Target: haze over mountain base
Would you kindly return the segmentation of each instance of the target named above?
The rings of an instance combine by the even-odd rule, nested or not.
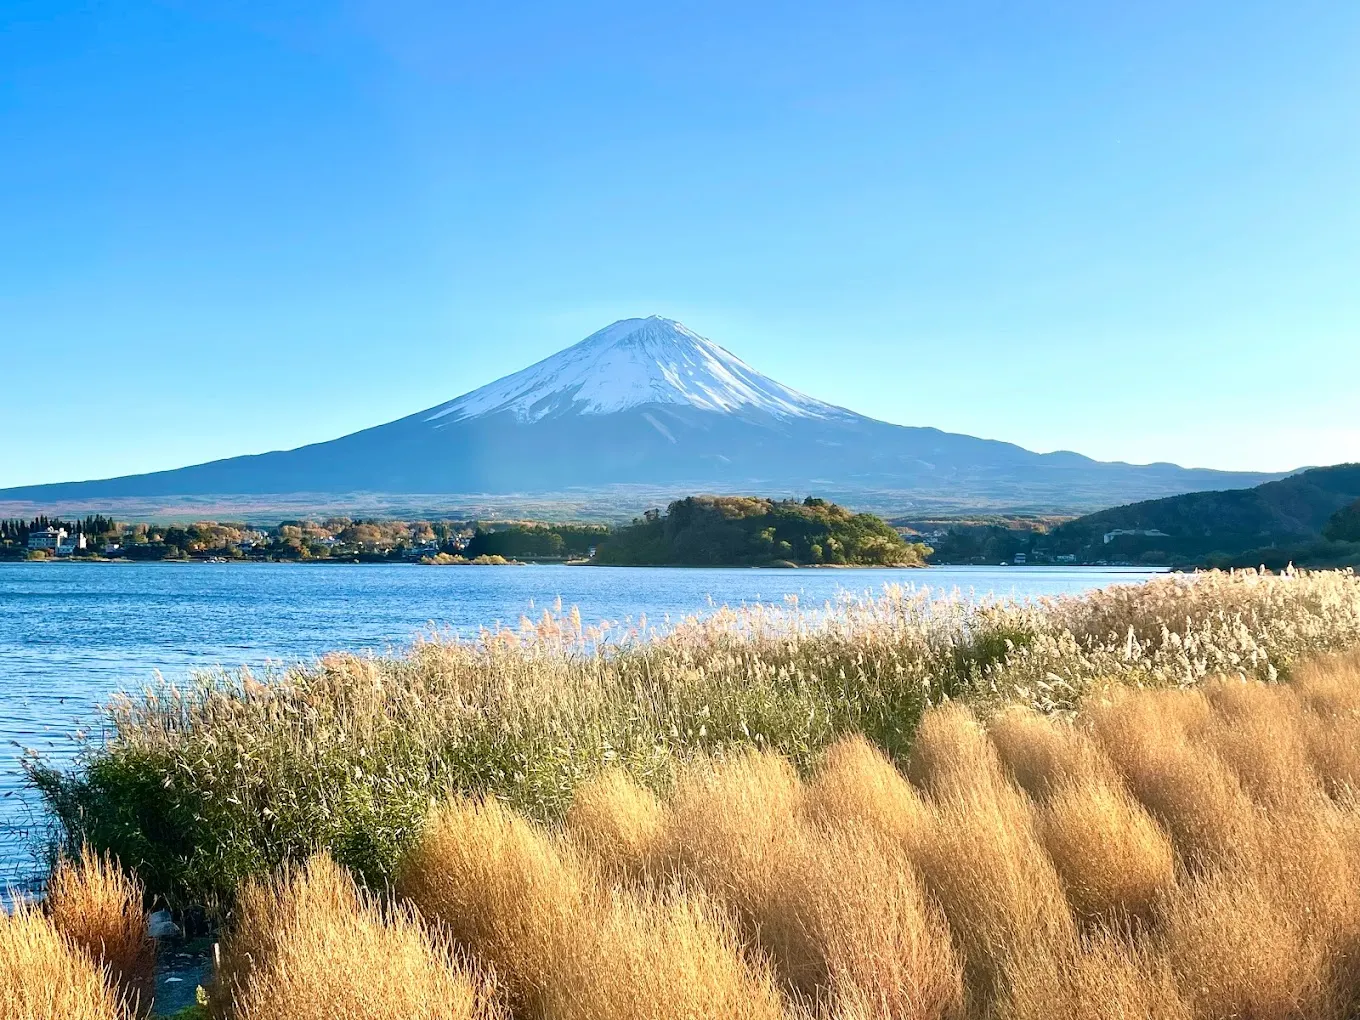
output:
[[[809,397],[762,375],[729,352],[672,320],[655,317],[618,322],[539,363],[437,407],[325,443],[140,475],[0,490],[0,504],[75,512],[83,506],[109,511],[125,501],[153,504],[163,511],[207,505],[263,512],[304,505],[310,511],[438,513],[442,509],[494,503],[518,515],[543,502],[591,507],[591,516],[625,516],[694,492],[824,496],[864,509],[896,514],[956,508],[1075,513],[1191,491],[1251,486],[1279,475],[1101,462],[1070,452],[1039,454],[1005,442],[883,422]]]

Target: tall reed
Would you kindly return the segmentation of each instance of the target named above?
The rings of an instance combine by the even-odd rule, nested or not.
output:
[[[46,893],[46,906],[53,926],[104,968],[132,1006],[145,1014],[153,1005],[156,952],[156,942],[148,936],[141,884],[112,858],[83,847],[78,859],[61,858],[50,878]]]
[[[454,797],[433,810],[420,840],[408,852],[397,875],[396,890],[442,927],[465,951],[473,953],[495,973],[515,1010],[528,1014],[546,1009],[554,979],[576,951],[576,942],[593,921],[590,878],[570,847],[493,799],[472,800]]]
[[[633,882],[642,878],[658,852],[664,824],[664,809],[654,793],[640,785],[622,769],[615,768],[606,770],[578,787],[566,815],[565,828],[569,836],[603,871],[606,877],[617,882]]]
[[[1208,702],[1199,691],[1154,691],[1123,695],[1087,707],[1084,715],[1137,798],[1166,827],[1183,862],[1192,868],[1221,863],[1239,853],[1249,853],[1256,834],[1256,809],[1235,774],[1202,738],[1213,717]]]
[[[9,1020],[131,1020],[133,1011],[123,994],[117,991],[106,968],[99,965],[68,937],[60,933],[38,908],[21,904],[10,914],[0,911],[0,1015]]]
[[[889,842],[909,850],[917,845],[929,822],[929,807],[918,792],[905,779],[883,753],[859,734],[841,739],[827,750],[811,781],[806,785],[802,803],[804,813],[812,823],[830,829],[848,826],[870,830]]]
[[[542,822],[561,819],[579,783],[607,766],[623,768],[646,787],[664,789],[682,764],[746,747],[774,749],[804,768],[843,735],[860,733],[901,761],[912,746],[917,721],[925,708],[949,699],[1070,711],[1092,690],[1114,685],[1190,686],[1220,674],[1274,681],[1307,656],[1360,643],[1360,580],[1346,572],[1271,574],[1210,572],[1037,602],[974,601],[923,589],[889,588],[879,598],[846,598],[826,607],[757,606],[681,621],[659,634],[644,626],[584,628],[576,614],[551,614],[515,629],[419,642],[404,655],[379,659],[340,655],[262,678],[246,673],[206,676],[188,685],[163,685],[111,704],[102,730],[109,735],[68,774],[35,763],[32,773],[77,851],[82,842],[137,862],[150,893],[180,904],[229,899],[239,879],[324,847],[370,882],[381,884],[421,830],[429,800],[450,791],[499,797]],[[1330,745],[1329,785],[1349,781],[1340,737]]]
[[[296,868],[286,868],[272,882],[248,882],[237,902],[237,926],[223,945],[223,973],[211,1001],[216,1014],[236,1020],[494,1020],[504,1015],[483,983],[467,971],[444,936],[427,931],[417,914],[408,907],[386,905],[356,887],[351,878],[323,854]]]

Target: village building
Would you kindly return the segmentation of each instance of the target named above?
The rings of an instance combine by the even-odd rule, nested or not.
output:
[[[67,539],[69,533],[63,528],[54,528],[49,526],[43,529],[31,531],[28,536],[28,549],[35,550],[56,551],[59,545]]]
[[[78,533],[60,539],[55,550],[57,556],[70,556],[76,552],[85,550],[87,546],[86,536],[82,533]]]

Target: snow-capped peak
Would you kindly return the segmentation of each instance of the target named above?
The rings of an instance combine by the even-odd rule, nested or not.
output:
[[[438,424],[506,412],[525,422],[563,414],[606,414],[645,404],[685,404],[708,411],[729,412],[750,409],[785,417],[840,417],[850,413],[795,391],[763,375],[721,347],[674,320],[655,316],[620,320],[540,362],[428,411],[426,420]]]

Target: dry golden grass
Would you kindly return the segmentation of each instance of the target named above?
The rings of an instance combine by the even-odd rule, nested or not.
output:
[[[928,887],[941,904],[966,963],[970,987],[975,996],[990,997],[1002,987],[1003,970],[1018,955],[1034,955],[1057,962],[1069,955],[1076,940],[1076,925],[1057,872],[1037,837],[1031,808],[1018,797],[983,786],[953,794],[939,803],[929,834],[916,855]]]
[[[1284,808],[1311,800],[1323,787],[1310,761],[1305,734],[1308,724],[1300,699],[1291,688],[1235,679],[1217,679],[1202,687],[1217,716],[1207,728],[1203,738],[1236,775],[1246,793],[1260,805],[1270,808]]]
[[[798,988],[814,980],[821,962],[798,917],[783,909],[788,869],[801,849],[800,833],[796,827],[804,796],[803,786],[788,760],[769,752],[748,752],[681,772],[670,797],[654,877],[659,880],[673,879],[703,889],[733,914],[744,937],[768,953],[786,982]]]
[[[1043,716],[1029,708],[1013,706],[989,720],[988,733],[1010,775],[1038,803],[1036,830],[1062,881],[1073,910],[1084,922],[1120,925],[1147,919],[1157,898],[1174,880],[1175,855],[1168,836],[1126,789],[1114,765],[1088,733],[1066,720]]]
[[[1105,932],[1097,932],[1071,953],[1054,961],[1037,954],[1027,954],[1013,960],[1007,968],[1005,992],[995,1012],[999,1020],[1188,1020],[1197,1020],[1197,1016],[1178,990],[1174,974],[1165,956]]]
[[[129,1001],[142,1012],[149,1012],[153,1002],[156,944],[147,934],[141,885],[108,856],[100,856],[85,848],[77,860],[61,859],[49,880],[45,903],[54,927],[108,970],[112,980],[127,993]]]
[[[529,1013],[543,1008],[552,978],[576,950],[575,942],[592,920],[590,880],[571,847],[491,798],[476,800],[453,798],[434,809],[422,837],[402,863],[395,888],[495,973],[515,1009]]]
[[[1353,798],[1360,793],[1360,707],[1355,698],[1354,687],[1360,672],[1360,653],[1319,657],[1300,666],[1293,686],[1306,713],[1304,735],[1311,765],[1330,794],[1336,798]]]
[[[803,787],[792,765],[779,754],[750,751],[681,772],[671,796],[659,848],[658,869],[662,875],[678,875],[695,881],[752,919],[770,894],[778,863],[793,836],[790,825],[801,810]]]
[[[1059,787],[1039,808],[1039,830],[1044,847],[1057,870],[1075,913],[1084,921],[1118,925],[1149,920],[1156,902],[1175,881],[1175,854],[1169,837],[1124,787],[1094,778],[1070,781]]]
[[[984,788],[1012,792],[1013,788],[997,752],[981,723],[969,708],[956,701],[928,711],[921,720],[907,765],[907,775],[921,788],[938,799]]]
[[[866,828],[904,848],[915,847],[929,822],[929,808],[917,790],[908,783],[883,753],[862,736],[854,735],[842,739],[827,750],[814,777],[806,786],[803,804],[805,815],[812,823],[825,828],[835,828],[850,825]]]
[[[415,912],[408,907],[384,905],[357,888],[348,874],[324,854],[295,869],[285,869],[272,883],[249,882],[238,904],[238,934],[224,943],[224,981],[214,996],[214,1011],[233,1020],[492,1020],[503,1015],[486,987],[459,962],[445,936],[428,933]]]
[[[605,771],[578,787],[565,819],[565,829],[572,841],[601,868],[607,878],[614,881],[635,881],[643,876],[656,853],[663,828],[664,812],[661,803],[652,792],[640,786],[623,769],[613,768]]]
[[[1069,720],[1042,714],[1027,706],[1017,705],[1004,710],[988,720],[987,731],[1001,759],[1015,782],[1034,798],[1042,798],[1065,782],[1076,781],[1118,781],[1117,771],[1096,742],[1084,731],[1072,725]]]
[[[32,906],[20,906],[10,915],[0,908],[0,1015],[7,1020],[130,1020],[133,1012],[122,995],[115,991],[107,969],[100,966],[68,937],[57,931],[47,916]]]
[[[1167,828],[1183,863],[1193,868],[1216,864],[1242,853],[1250,854],[1257,831],[1257,810],[1233,772],[1202,738],[1213,717],[1209,703],[1198,690],[1122,692],[1110,701],[1088,706],[1083,713],[1138,800]]]
[[[1332,963],[1325,930],[1282,906],[1291,893],[1250,868],[1214,870],[1175,890],[1162,908],[1166,952],[1179,978],[1183,994],[1193,1002],[1197,1017],[1250,1017],[1254,1020],[1329,1020],[1346,1016],[1343,1001],[1331,984]]]
[[[731,1017],[770,1020],[782,1016],[783,1006],[770,974],[758,961],[747,960],[727,919],[698,895],[604,887],[599,881],[608,871],[604,861],[584,861],[572,847],[492,801],[451,800],[434,813],[417,848],[408,856],[399,874],[398,890],[416,903],[462,946],[500,974],[517,1015],[552,1020],[625,1020],[631,1018]],[[613,854],[618,844],[591,837],[583,845]]]
[[[747,946],[761,948],[753,960],[757,977],[765,971],[759,960],[767,954],[785,986],[801,1003],[835,1003],[839,1009],[867,1018],[935,1018],[959,1016],[962,998],[961,974],[942,915],[928,900],[906,854],[905,834],[915,831],[926,808],[917,795],[880,753],[861,740],[840,743],[829,755],[809,792],[784,758],[768,753],[746,753],[681,772],[664,810],[664,825],[646,876],[654,884],[672,880],[729,912]],[[685,933],[695,924],[671,896],[653,897],[645,909],[616,889],[604,929],[626,948],[628,930],[672,929],[680,918]],[[638,951],[616,947],[598,956],[636,960]],[[683,955],[677,949],[647,965],[669,974],[666,957]],[[731,985],[723,969],[703,964],[718,977],[716,988]],[[588,791],[590,817],[597,816],[598,787]],[[718,1016],[724,1011],[684,1011],[675,1015]],[[612,854],[614,841],[587,840]],[[703,951],[698,960],[717,960],[722,955]],[[667,938],[654,935],[640,941],[665,943]],[[628,987],[652,987],[632,978]],[[844,803],[834,794],[849,793]]]
[[[963,973],[942,913],[929,898],[903,846],[875,831],[850,825],[831,831],[804,830],[796,849],[783,864],[780,889],[770,910],[772,921],[785,931],[798,931],[806,942],[800,956],[814,965],[803,973],[796,989],[806,1001],[829,998],[841,1015],[882,1020],[961,1017],[963,1009]]]
[[[769,969],[758,959],[748,960],[730,920],[701,894],[682,895],[673,890],[639,896],[617,888],[599,899],[548,982],[540,1011],[544,1020],[688,1020],[692,1018],[732,1018],[736,1020],[782,1020],[787,1012]]]
[[[1005,968],[1016,953],[1026,952],[1058,960],[1071,954],[1077,935],[1075,921],[1058,875],[1039,839],[1035,806],[1010,779],[996,749],[973,713],[956,702],[925,714],[907,770],[915,782],[930,792],[933,802],[930,820],[913,854],[930,891],[943,908],[964,962],[973,1006],[993,1000],[1003,986]]]
[[[318,925],[331,924],[331,919],[352,916],[360,910],[359,891],[342,871],[322,856],[312,859],[299,873],[294,866],[285,865],[273,881],[248,881],[241,887],[229,926],[220,945],[220,964],[215,975],[212,1005],[214,1014],[223,1017],[232,1016],[234,996],[250,984],[255,967],[277,957],[281,944],[314,917]]]

